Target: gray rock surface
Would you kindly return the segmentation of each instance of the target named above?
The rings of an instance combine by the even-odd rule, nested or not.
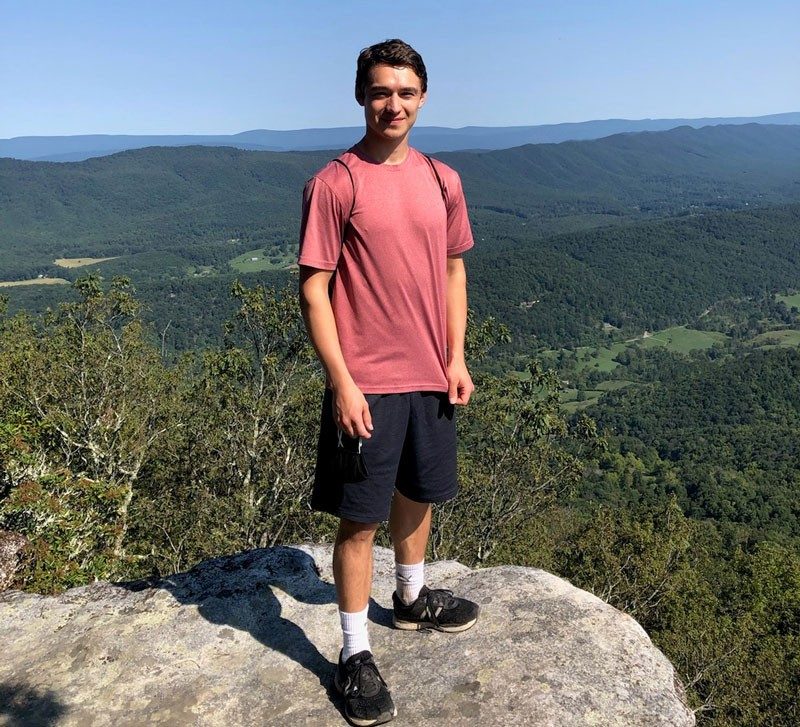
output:
[[[302,546],[257,550],[205,562],[189,572],[151,583],[116,584],[98,583],[48,598],[11,591],[0,594],[0,724],[96,727],[131,725],[242,725],[345,725],[330,684],[340,638],[328,546]],[[481,617],[475,628],[460,634],[402,632],[391,629],[391,593],[394,587],[392,551],[376,548],[374,600],[370,607],[372,649],[399,707],[396,725],[523,725],[557,727],[599,725],[680,727],[695,724],[671,666],[633,619],[545,571],[519,567],[501,567],[474,571],[453,561],[430,564],[426,578],[432,585],[451,588],[483,604]]]

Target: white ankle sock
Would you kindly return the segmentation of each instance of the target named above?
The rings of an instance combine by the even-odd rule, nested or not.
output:
[[[339,613],[344,642],[342,654],[342,661],[345,662],[353,655],[365,650],[371,651],[368,637],[367,620],[368,606],[361,611],[352,613],[344,612],[340,610]]]
[[[417,564],[407,565],[396,562],[396,591],[399,598],[407,605],[413,602],[419,595],[421,589],[424,584],[424,561]]]

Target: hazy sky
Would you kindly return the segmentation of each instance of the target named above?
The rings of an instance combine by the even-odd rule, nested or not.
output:
[[[355,59],[361,47],[395,36],[408,41],[424,56],[429,76],[429,100],[418,121],[420,125],[526,125],[607,118],[734,116],[800,111],[800,0],[754,2],[690,0],[523,1],[311,1],[68,0],[0,0],[0,137],[97,133],[229,133],[258,128],[280,129],[361,125],[363,117],[353,98]]]

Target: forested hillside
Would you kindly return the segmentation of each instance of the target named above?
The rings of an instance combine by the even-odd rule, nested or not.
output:
[[[135,257],[144,253],[153,256],[143,264],[152,277],[185,275],[198,266],[225,267],[226,262],[249,250],[276,248],[290,260],[296,244],[300,190],[304,181],[334,154],[330,152],[285,153],[249,152],[226,148],[187,147],[142,149],[78,163],[62,164],[0,160],[0,197],[3,213],[0,222],[0,280],[22,279],[41,274],[66,274],[51,264],[57,258],[124,256],[130,265],[139,265]],[[613,136],[593,141],[528,146],[488,153],[453,152],[439,157],[461,172],[477,234],[487,242],[520,231],[534,237],[616,222],[621,218],[690,213],[698,209],[731,208],[796,201],[800,150],[800,127],[747,125]]]
[[[785,207],[725,213],[707,213],[686,218],[620,225],[537,240],[525,239],[524,233],[480,247],[470,254],[471,302],[480,313],[495,315],[510,326],[520,345],[529,350],[601,341],[608,337],[609,326],[622,330],[623,337],[691,320],[721,298],[757,295],[765,291],[797,287],[800,276],[800,204]]]
[[[636,617],[675,664],[702,725],[717,727],[795,727],[800,718],[800,313],[800,127],[741,126],[632,135],[490,152],[440,155],[462,173],[477,243],[467,257],[470,298],[468,357],[477,388],[471,404],[459,412],[461,498],[437,511],[430,555],[479,564],[517,563],[551,569]],[[94,579],[170,573],[213,555],[294,540],[331,539],[334,522],[310,514],[308,500],[322,380],[297,309],[295,258],[301,184],[332,152],[279,154],[207,148],[152,148],[74,164],[38,164],[0,159],[0,280],[19,281],[45,274],[75,283],[0,288],[10,301],[0,320],[0,527],[22,533],[32,543],[15,585],[47,593]]]
[[[794,348],[768,348],[716,360],[675,357],[671,364],[658,366],[656,381],[608,393],[599,403],[585,411],[611,436],[617,449],[648,463],[649,470],[662,467],[661,488],[651,489],[656,482],[643,466],[635,483],[619,481],[616,492],[606,491],[604,496],[612,500],[635,497],[641,502],[653,505],[668,495],[675,495],[687,515],[740,525],[761,536],[767,534],[800,541],[800,350]]]
[[[621,336],[687,321],[721,298],[794,287],[799,278],[796,245],[800,229],[796,204],[763,210],[764,205],[797,200],[800,183],[800,127],[751,125],[616,136],[594,141],[531,146],[496,152],[443,154],[442,158],[460,171],[466,187],[477,245],[469,254],[472,305],[480,314],[497,316],[512,328],[516,351],[601,341],[617,328]],[[185,349],[215,340],[231,305],[225,305],[225,292],[236,275],[252,281],[273,279],[295,259],[301,185],[332,153],[261,153],[209,148],[151,148],[69,165],[0,160],[0,187],[4,213],[0,218],[0,279],[25,280],[40,275],[74,281],[85,268],[54,266],[56,258],[116,258],[91,266],[108,277],[121,274],[131,277],[160,331],[169,326],[168,346]],[[12,310],[62,300],[67,292],[53,285],[47,289],[7,288]],[[736,212],[713,211],[721,207],[737,208]]]

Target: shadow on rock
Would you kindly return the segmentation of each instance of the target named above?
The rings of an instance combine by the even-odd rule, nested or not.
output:
[[[44,690],[18,683],[0,683],[0,718],[3,724],[9,727],[49,727],[57,724],[59,718],[67,712],[67,708],[60,702],[52,691]]]
[[[246,632],[270,649],[283,653],[316,676],[330,700],[342,711],[342,703],[333,685],[334,664],[324,657],[307,636],[303,628],[282,616],[282,605],[274,591],[281,591],[300,603],[322,605],[336,602],[335,586],[321,580],[315,562],[309,554],[296,548],[279,546],[274,548],[253,550],[237,555],[205,561],[188,572],[161,579],[148,579],[114,585],[134,591],[156,588],[166,589],[179,603],[198,606],[199,613],[210,622]],[[370,620],[383,625],[391,624],[391,611],[370,601]]]

